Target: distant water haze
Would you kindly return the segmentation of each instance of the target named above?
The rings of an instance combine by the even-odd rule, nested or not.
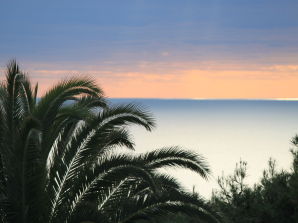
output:
[[[179,100],[157,99],[111,99],[111,103],[124,103],[133,102],[141,105],[153,113],[156,119],[157,126],[152,132],[148,132],[139,127],[132,127],[132,134],[135,140],[136,146],[136,152],[144,152],[159,148],[166,146],[173,146],[177,145],[196,152],[204,156],[207,160],[212,170],[212,177],[207,182],[194,173],[176,168],[170,168],[163,170],[179,179],[183,186],[190,190],[195,186],[195,190],[207,198],[211,197],[212,190],[217,188],[216,178],[224,173],[226,175],[233,173],[236,164],[240,159],[248,162],[248,174],[247,183],[252,185],[261,178],[263,170],[267,167],[268,159],[271,157],[277,160],[278,168],[289,169],[291,164],[292,158],[289,151],[291,147],[290,139],[298,132],[298,101],[294,100]]]

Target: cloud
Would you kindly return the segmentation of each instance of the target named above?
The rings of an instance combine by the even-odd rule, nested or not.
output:
[[[289,0],[281,1],[274,0],[270,2],[261,0],[243,1],[230,0],[224,1],[200,1],[191,0],[183,2],[177,0],[153,1],[134,1],[127,3],[112,1],[104,3],[96,1],[90,1],[88,5],[80,1],[67,1],[59,2],[54,1],[43,3],[29,0],[23,3],[6,2],[0,9],[0,25],[3,31],[0,37],[0,60],[4,62],[11,58],[16,57],[32,75],[33,80],[43,82],[45,87],[62,77],[66,77],[72,74],[81,74],[92,75],[99,80],[104,83],[111,95],[116,96],[122,95],[127,96],[135,94],[151,97],[149,92],[142,92],[148,89],[153,89],[153,82],[160,91],[151,92],[152,96],[168,97],[172,96],[179,97],[170,89],[184,89],[187,83],[191,85],[200,82],[210,85],[212,81],[231,87],[223,81],[229,81],[245,85],[245,81],[253,82],[274,81],[286,81],[293,80],[297,77],[298,45],[298,14],[296,13],[297,3]],[[129,90],[121,83],[125,83],[135,91]],[[183,96],[197,95],[192,92]],[[14,17],[10,16],[11,11],[15,12]],[[142,90],[137,85],[145,86]],[[115,86],[125,90],[117,90]]]

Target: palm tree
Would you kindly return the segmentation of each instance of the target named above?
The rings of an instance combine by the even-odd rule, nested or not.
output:
[[[211,222],[217,222],[219,217],[202,199],[196,198],[183,191],[182,187],[173,179],[168,176],[158,174],[158,169],[167,166],[176,166],[191,169],[207,179],[210,171],[204,159],[199,155],[177,148],[164,148],[140,155],[115,152],[120,146],[133,150],[134,146],[127,127],[132,124],[139,125],[150,131],[154,126],[154,120],[150,113],[133,104],[108,106],[101,89],[90,78],[73,78],[62,81],[49,90],[44,96],[37,100],[38,85],[33,87],[26,74],[20,71],[17,62],[13,61],[8,65],[6,79],[0,86],[0,211],[2,222],[81,222],[86,221],[120,223],[132,222],[139,219],[150,218],[179,211],[202,218]]]

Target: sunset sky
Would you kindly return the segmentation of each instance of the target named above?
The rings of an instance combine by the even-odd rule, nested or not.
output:
[[[18,60],[22,68],[29,73],[32,79],[39,82],[42,94],[50,86],[63,77],[78,74],[94,76],[109,97],[190,98],[298,98],[298,1],[292,0],[164,0],[122,0],[52,1],[12,1],[1,1],[0,10],[0,60],[1,78],[3,78],[5,66],[10,59],[14,58]]]

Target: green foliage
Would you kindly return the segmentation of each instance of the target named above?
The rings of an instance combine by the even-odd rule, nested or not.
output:
[[[237,165],[233,175],[219,178],[218,182],[220,187],[219,191],[214,192],[211,202],[213,206],[223,213],[225,217],[225,222],[260,223],[289,223],[298,222],[298,174],[297,170],[298,150],[296,146],[296,148],[291,151],[293,156],[293,167],[291,171],[276,171],[276,163],[274,160],[270,159],[268,163],[268,169],[263,172],[263,176],[260,182],[252,187],[250,187],[245,183],[246,173],[246,163],[242,161]],[[293,141],[295,146],[297,141]]]
[[[143,109],[133,104],[108,106],[101,89],[89,78],[73,78],[60,82],[51,89],[37,101],[37,85],[32,87],[28,77],[21,72],[16,62],[13,61],[8,65],[6,79],[0,86],[0,218],[2,222],[37,222],[59,223],[64,222],[88,222],[123,223],[134,222],[141,219],[153,220],[162,216],[179,212],[209,222],[219,222],[220,216],[202,199],[184,191],[177,181],[169,176],[157,173],[159,168],[170,166],[186,168],[196,172],[204,178],[208,178],[210,170],[203,157],[178,147],[164,148],[140,155],[115,152],[117,148],[124,147],[134,151],[134,144],[129,133],[129,126],[133,124],[141,126],[150,131],[155,124],[151,114]]]

